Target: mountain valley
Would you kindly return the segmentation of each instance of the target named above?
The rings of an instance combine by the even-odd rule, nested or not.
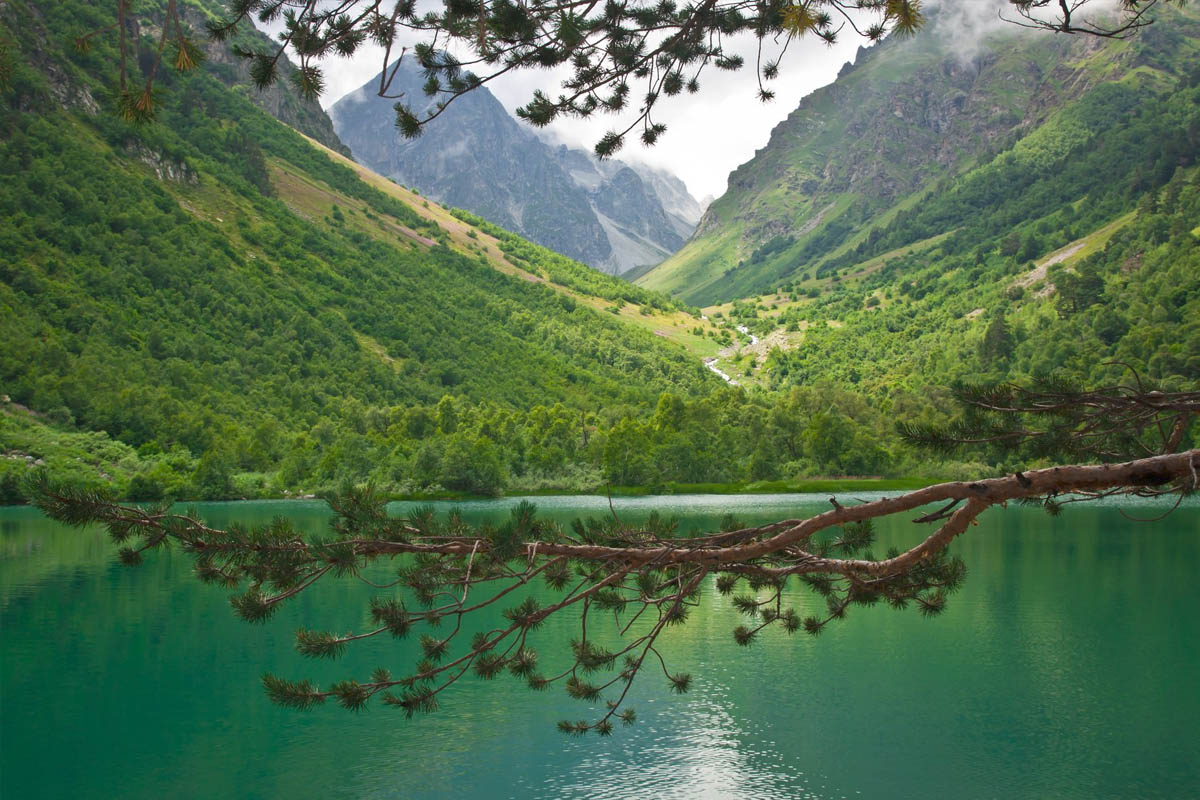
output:
[[[943,423],[955,419],[948,389],[956,383],[1060,375],[1095,386],[1138,377],[1165,388],[1194,384],[1200,372],[1200,86],[1195,13],[1188,10],[1130,43],[993,37],[968,63],[920,38],[866,49],[835,83],[806,99],[688,234],[701,209],[676,179],[637,165],[603,161],[524,132],[489,95],[458,100],[458,143],[418,138],[404,162],[388,115],[350,98],[334,106],[333,120],[286,81],[258,93],[231,52],[211,43],[199,71],[163,74],[154,122],[133,125],[112,111],[116,47],[106,39],[82,53],[69,38],[104,24],[103,12],[76,1],[46,9],[15,1],[0,8],[0,39],[28,32],[8,69],[1,116],[0,272],[0,500],[20,500],[24,478],[40,469],[135,498],[293,496],[366,480],[405,497],[556,491],[787,488],[820,476],[881,476],[915,482],[1013,467],[1004,452],[982,446],[954,458],[914,451],[898,435],[896,422]],[[473,210],[412,189],[415,162],[448,194],[480,200]],[[540,217],[557,224],[556,250],[528,241],[526,223]],[[526,150],[519,159],[491,158],[487,137],[510,137]],[[611,270],[619,256],[633,284],[562,254],[574,251]],[[158,24],[152,8],[138,23],[148,48]],[[199,21],[215,7],[191,0],[184,16]],[[264,47],[265,36],[244,30],[235,44]]]
[[[619,274],[656,265],[680,248],[694,229],[703,210],[679,180],[664,172],[616,161],[600,161],[582,149],[547,142],[513,118],[486,87],[457,98],[417,139],[406,140],[395,130],[394,100],[378,96],[379,76],[333,104],[329,112],[336,130],[360,163],[442,203],[464,209],[519,235],[605,272]],[[422,71],[404,61],[389,84],[389,97],[424,98]]]

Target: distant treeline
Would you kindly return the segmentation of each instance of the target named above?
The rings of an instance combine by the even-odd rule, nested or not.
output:
[[[507,491],[602,491],[607,487],[636,487],[659,492],[672,484],[742,484],[829,476],[976,474],[985,467],[933,461],[901,444],[894,427],[896,417],[931,422],[946,419],[935,396],[906,394],[875,402],[828,385],[766,395],[729,387],[695,399],[664,392],[653,407],[616,406],[585,411],[557,404],[522,410],[445,395],[434,405],[358,406],[297,433],[271,419],[195,454],[179,443],[165,447],[154,441],[136,449],[96,433],[71,433],[63,419],[38,419],[13,410],[0,417],[0,439],[19,456],[0,462],[0,485],[8,486],[7,502],[19,500],[18,479],[38,461],[60,476],[80,483],[109,486],[130,499],[188,498],[211,499],[308,494],[364,481],[402,495],[495,494]]]

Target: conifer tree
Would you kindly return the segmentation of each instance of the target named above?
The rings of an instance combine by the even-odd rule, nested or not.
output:
[[[986,364],[993,364],[1005,361],[1011,356],[1013,344],[1013,337],[1006,320],[1003,314],[998,314],[989,324],[979,345],[979,354],[982,361]]]

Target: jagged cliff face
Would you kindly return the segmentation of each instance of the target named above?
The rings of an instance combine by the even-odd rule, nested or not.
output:
[[[583,192],[579,191],[549,154],[549,148],[537,138],[522,131],[491,93],[482,88],[458,99],[416,139],[403,139],[395,129],[394,100],[383,99],[374,92],[378,78],[336,102],[329,110],[336,129],[359,162],[438,201],[469,210],[509,230],[528,236],[538,243],[591,265],[603,264],[613,251]],[[421,89],[423,78],[416,69],[401,69],[388,93],[402,93],[418,103],[427,101]]]
[[[632,165],[644,181],[652,187],[676,232],[685,240],[693,233],[710,199],[703,201],[698,201],[691,195],[686,186],[678,177],[666,171],[642,165]]]
[[[447,204],[460,207],[555,250],[604,271],[618,274],[640,266],[658,264],[681,246],[700,216],[681,182],[668,175],[645,179],[646,171],[615,162],[599,163],[586,151],[549,144],[519,125],[487,89],[478,89],[458,99],[416,139],[404,140],[394,128],[394,101],[377,96],[378,77],[335,103],[329,111],[336,129],[360,163]],[[431,103],[422,92],[423,77],[417,69],[402,67],[389,93],[402,92],[418,106]]]
[[[706,303],[761,291],[782,275],[757,273],[749,261],[756,250],[771,242],[800,250],[807,240],[824,236],[826,254],[933,188],[942,179],[958,175],[1037,127],[1046,117],[1102,80],[1111,80],[1135,64],[1134,50],[1089,37],[1057,37],[1024,31],[1003,30],[982,38],[968,50],[954,47],[946,29],[936,23],[916,38],[890,40],[859,52],[854,65],[846,65],[835,82],[809,95],[772,133],[768,145],[730,175],[728,192],[710,205],[690,242],[669,260],[638,280],[646,286],[679,294],[691,302]],[[1095,70],[1091,57],[1106,47],[1107,70]]]
[[[186,0],[179,7],[182,22],[193,31],[194,40],[202,44],[205,57],[201,67],[274,117],[334,150],[348,156],[350,151],[339,139],[328,116],[316,101],[303,98],[289,79],[296,68],[286,57],[282,58],[278,81],[262,90],[253,87],[247,61],[234,55],[231,49],[235,44],[260,51],[273,45],[270,37],[249,26],[243,26],[229,42],[216,42],[205,34],[205,22],[226,10],[213,0]],[[26,26],[28,56],[32,66],[45,76],[51,100],[63,108],[80,110],[90,114],[100,113],[102,108],[85,81],[68,66],[49,56],[41,26],[43,17],[36,4],[9,5],[0,0],[0,18],[10,20],[15,27],[22,26],[22,14],[31,14],[36,27]],[[160,33],[162,8],[136,8],[140,13],[130,20],[129,35],[135,40],[143,35],[157,41]],[[33,110],[34,98],[17,97],[15,105],[23,110]]]
[[[199,35],[198,40],[203,42],[205,55],[204,67],[228,87],[239,87],[250,101],[277,119],[341,154],[349,156],[350,152],[336,134],[331,120],[317,101],[304,98],[295,88],[290,78],[297,68],[284,55],[277,82],[261,90],[254,87],[249,74],[249,62],[234,55],[230,46],[236,43],[253,50],[263,50],[274,45],[268,36],[248,26],[242,26],[232,42],[218,42]],[[197,6],[185,5],[181,9],[184,20],[196,31],[204,31],[205,13]]]
[[[657,264],[680,248],[694,229],[700,217],[698,206],[681,181],[669,174],[640,165],[632,165],[613,160],[599,161],[586,151],[562,145],[552,148],[552,155],[576,186],[584,191],[591,207],[604,230],[613,251],[609,261],[614,271],[623,273],[638,267]]]

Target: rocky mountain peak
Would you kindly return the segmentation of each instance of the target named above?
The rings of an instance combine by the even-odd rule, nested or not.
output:
[[[513,119],[486,87],[457,98],[417,139],[405,140],[395,131],[393,101],[377,96],[378,77],[334,103],[329,112],[336,130],[361,163],[440,202],[465,209],[536,242],[614,275],[660,262],[684,244],[699,218],[698,205],[677,177],[618,161],[599,161],[588,151],[543,139]],[[414,66],[402,65],[392,85],[391,94],[403,92],[418,109],[434,102],[423,93],[424,75]]]

